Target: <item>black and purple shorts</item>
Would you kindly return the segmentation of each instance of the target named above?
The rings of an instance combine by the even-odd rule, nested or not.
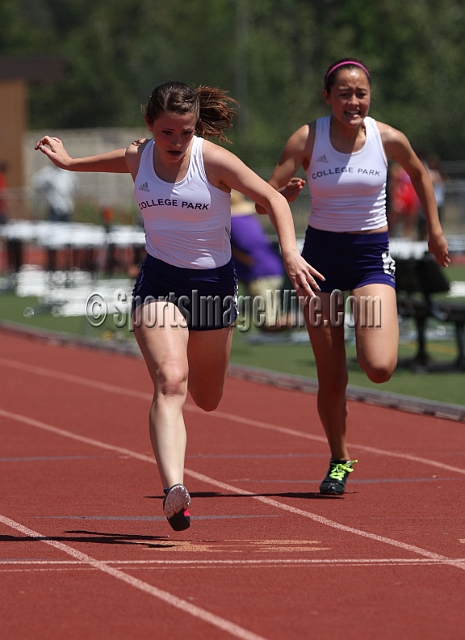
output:
[[[164,301],[173,303],[178,307],[185,319],[185,326],[193,330],[211,330],[229,327],[235,323],[237,316],[237,280],[232,258],[226,265],[211,269],[189,269],[176,267],[151,256],[147,255],[133,289],[132,309],[135,320],[142,305],[155,301]]]
[[[350,291],[369,284],[386,284],[395,288],[395,262],[390,255],[388,232],[372,233],[340,233],[318,230],[309,226],[307,230],[302,255],[307,262],[321,273],[327,279],[323,282],[316,279],[322,292],[329,293],[336,289],[343,291]]]

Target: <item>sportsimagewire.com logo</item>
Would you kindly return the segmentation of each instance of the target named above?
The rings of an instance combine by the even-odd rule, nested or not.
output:
[[[309,325],[316,328],[323,326],[341,327],[344,323],[347,327],[381,328],[381,299],[377,296],[345,296],[340,290],[334,290],[330,296],[329,312],[323,313],[322,299],[317,295],[309,299],[298,297],[294,291],[286,290],[267,291],[265,296],[251,296],[247,295],[229,296],[222,299],[218,296],[201,296],[194,290],[192,297],[182,296],[178,298],[173,294],[165,298],[146,298],[143,305],[137,297],[133,300],[123,289],[116,289],[111,300],[96,292],[91,294],[86,301],[85,314],[90,325],[96,328],[112,323],[115,328],[132,331],[143,323],[148,327],[175,327],[186,328],[191,321],[193,326],[228,326],[237,312],[235,326],[240,332],[247,333],[254,327],[259,329],[270,323],[270,308],[274,316],[271,320],[271,324],[278,323],[284,309],[288,318],[287,329],[303,329],[306,325],[305,316]],[[177,310],[181,311],[181,319]]]

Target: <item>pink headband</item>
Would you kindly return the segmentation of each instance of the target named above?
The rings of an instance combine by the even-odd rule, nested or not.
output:
[[[339,63],[330,68],[326,75],[324,80],[324,84],[326,84],[327,80],[332,73],[337,69],[342,66],[345,66],[354,65],[361,68],[366,74],[368,78],[370,78],[370,74],[369,72],[364,65],[356,61],[352,61],[348,60]]]

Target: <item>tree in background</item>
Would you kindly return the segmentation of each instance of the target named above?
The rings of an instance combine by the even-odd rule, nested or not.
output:
[[[334,60],[348,55],[363,59],[376,77],[371,115],[404,130],[415,146],[432,149],[447,160],[464,158],[465,125],[462,113],[465,102],[465,4],[458,0],[419,0],[409,3],[404,0],[276,0],[98,0],[3,0],[0,6],[0,55],[63,55],[71,62],[65,78],[57,85],[30,88],[31,128],[73,128],[103,126],[141,126],[140,106],[155,85],[168,79],[219,86],[241,101],[241,123],[233,132],[234,151],[255,167],[273,165],[285,140],[301,123],[327,113],[318,93],[326,67]]]

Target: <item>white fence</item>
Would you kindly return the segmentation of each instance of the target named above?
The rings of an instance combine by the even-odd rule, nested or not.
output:
[[[60,138],[70,154],[75,157],[83,157],[112,150],[118,148],[125,148],[134,140],[146,136],[147,132],[144,128],[137,129],[109,128],[96,128],[96,129],[40,131],[27,133],[24,140],[24,151],[26,178],[26,187],[22,190],[10,190],[12,217],[39,219],[45,217],[45,204],[34,193],[30,185],[32,175],[50,162],[40,152],[34,150],[35,143],[46,133]],[[100,173],[80,173],[76,199],[100,207],[107,205],[130,213],[136,222],[138,213],[133,196],[133,184],[129,175]],[[443,222],[446,235],[465,235],[465,161],[462,162],[444,162],[444,168],[449,177],[446,188]],[[298,234],[302,234],[305,228],[308,212],[308,194],[307,188],[292,206]],[[271,175],[272,167],[260,167],[255,169],[265,180]]]

